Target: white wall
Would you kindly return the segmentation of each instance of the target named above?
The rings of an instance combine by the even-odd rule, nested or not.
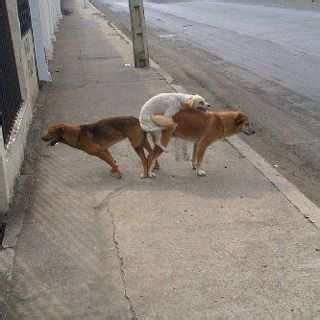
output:
[[[8,210],[12,199],[17,178],[19,176],[22,163],[24,159],[24,148],[25,148],[28,131],[32,120],[32,105],[27,101],[23,103],[17,116],[9,142],[5,147],[3,142],[1,128],[0,131],[1,136],[0,139],[0,213]]]
[[[59,20],[62,16],[61,11],[60,0],[29,0],[32,21],[33,33],[30,29],[22,38],[21,33],[16,0],[6,0],[12,39],[16,62],[21,93],[23,101],[21,108],[18,114],[11,133],[9,142],[4,145],[0,126],[0,212],[8,210],[14,192],[14,188],[24,157],[24,150],[26,143],[27,134],[32,120],[32,110],[38,94],[38,75],[40,80],[50,81],[51,77],[48,68],[48,61],[53,57],[53,44],[55,40],[55,33],[57,30]]]
[[[44,81],[51,81],[51,77],[48,66],[45,52],[45,48],[43,40],[43,35],[41,18],[41,14],[39,6],[39,0],[29,0],[31,14],[34,39],[36,57],[37,65],[39,80]]]
[[[53,43],[55,40],[55,33],[57,30],[59,21],[62,17],[61,9],[60,0],[29,0],[30,7],[31,13],[36,55],[37,59],[37,65],[39,77],[39,80],[46,81],[50,81],[51,77],[48,68],[48,60],[52,59],[53,53]]]
[[[15,57],[18,75],[21,94],[23,102],[12,129],[9,142],[4,146],[2,135],[2,130],[0,130],[0,193],[0,212],[7,210],[11,201],[16,180],[19,174],[22,163],[24,159],[24,149],[28,131],[32,118],[32,108],[37,97],[39,88],[34,50],[33,36],[31,29],[22,37],[21,35],[19,17],[18,19],[17,1],[6,0],[12,41]]]

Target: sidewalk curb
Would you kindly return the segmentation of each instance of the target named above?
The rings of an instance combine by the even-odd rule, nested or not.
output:
[[[261,156],[256,152],[246,143],[240,137],[236,136],[236,137],[227,138],[226,141],[249,161],[262,175],[266,177],[303,216],[310,222],[320,229],[320,208],[318,207],[309,199],[294,185],[275,169]],[[176,92],[188,92],[183,86],[174,83],[174,78],[169,73],[162,69],[160,65],[150,58],[150,66],[157,71]],[[123,38],[132,45],[132,41],[113,23],[109,21],[109,25]],[[90,3],[90,7],[95,11],[100,12],[92,3]]]
[[[320,208],[318,207],[309,199],[293,184],[289,181],[281,174],[261,156],[256,152],[246,143],[240,138],[236,136],[229,138],[226,140],[241,154],[260,172],[270,181],[301,214],[318,228],[320,228]]]

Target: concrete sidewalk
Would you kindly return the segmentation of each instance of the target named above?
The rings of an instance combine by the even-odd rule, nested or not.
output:
[[[49,148],[37,140],[39,157],[35,172],[36,178],[31,191],[31,203],[25,214],[24,224],[16,246],[17,219],[11,218],[0,259],[0,271],[4,270],[6,261],[14,259],[13,269],[8,278],[0,282],[8,285],[1,295],[0,304],[7,305],[7,319],[39,320],[64,319],[258,319],[320,319],[320,230],[308,221],[267,178],[226,141],[212,145],[206,157],[207,178],[196,178],[185,153],[177,142],[172,143],[170,153],[163,156],[159,176],[154,180],[140,180],[139,174],[141,170],[138,158],[126,142],[113,147],[113,153],[125,174],[122,180],[113,179],[103,162],[63,145]],[[82,9],[78,0],[67,0],[74,13],[64,18],[56,44],[56,57],[52,66],[55,81],[45,88],[46,95],[41,102],[42,116],[34,125],[40,128],[54,122],[87,122],[113,115],[138,115],[140,106],[155,93],[173,90],[155,69],[139,70],[133,69],[130,44],[94,8]],[[27,166],[26,175],[34,172]]]

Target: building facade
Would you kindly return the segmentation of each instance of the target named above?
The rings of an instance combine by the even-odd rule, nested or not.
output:
[[[54,33],[57,28],[57,23],[61,16],[60,0],[0,0],[0,119],[0,212],[8,211],[13,194],[15,185],[24,157],[24,149],[28,132],[32,119],[32,112],[39,90],[39,81],[47,81],[51,79],[48,67],[48,61],[52,56],[53,51]]]

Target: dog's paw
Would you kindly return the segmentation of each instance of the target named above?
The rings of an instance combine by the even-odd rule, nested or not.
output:
[[[197,168],[196,164],[193,164],[192,162],[192,170],[196,170]]]
[[[121,179],[122,177],[122,173],[119,171],[115,171],[111,170],[110,173],[111,176],[117,178],[117,179]]]
[[[148,176],[151,178],[155,178],[156,176],[157,175],[153,172],[150,172]]]
[[[202,177],[206,176],[206,172],[202,169],[197,169],[196,174],[198,175],[196,176]]]
[[[141,172],[140,177],[141,179],[154,178],[156,177],[156,174],[153,172],[149,172],[148,174],[142,173]]]

